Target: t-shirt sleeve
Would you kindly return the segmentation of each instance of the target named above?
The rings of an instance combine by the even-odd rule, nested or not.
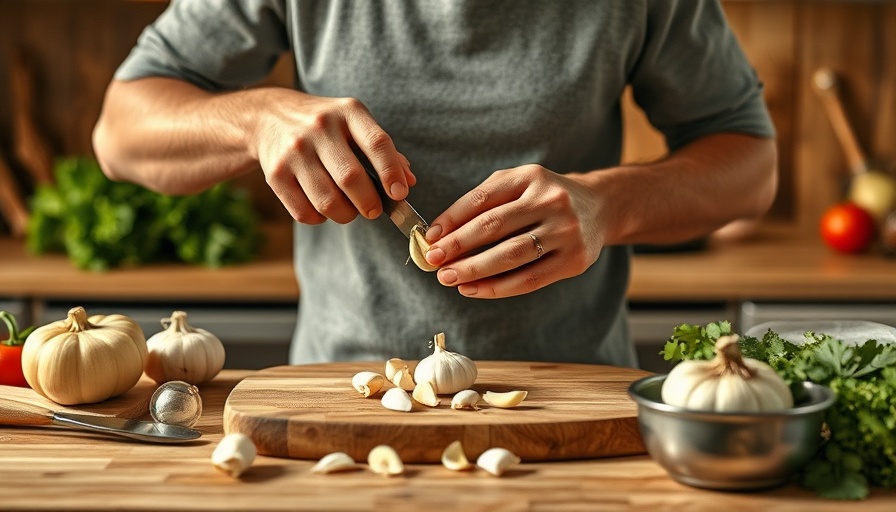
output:
[[[130,80],[151,76],[183,79],[211,91],[232,90],[251,85],[265,78],[270,72],[281,54],[289,49],[283,1],[265,0],[248,0],[237,2],[214,0],[174,0],[158,19],[143,30],[136,45],[115,73],[115,79]]]
[[[763,86],[726,21],[723,11],[717,0],[651,0],[643,50],[630,78],[634,97],[654,126],[663,133],[671,151],[703,135],[725,131],[772,137],[776,134],[763,97]]]

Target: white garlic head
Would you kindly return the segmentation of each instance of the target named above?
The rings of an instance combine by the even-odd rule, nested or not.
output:
[[[452,394],[471,387],[477,378],[478,372],[476,365],[470,358],[461,354],[448,351],[445,345],[445,333],[437,333],[433,341],[434,353],[419,362],[414,372],[414,379],[417,383],[428,381],[432,383],[437,394]]]

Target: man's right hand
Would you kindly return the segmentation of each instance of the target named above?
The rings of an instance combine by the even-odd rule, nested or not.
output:
[[[319,97],[284,88],[256,88],[226,93],[210,93],[183,81],[167,78],[147,78],[131,81],[113,81],[107,92],[101,116],[94,132],[94,149],[102,168],[111,179],[134,182],[166,194],[194,194],[215,184],[262,167],[267,182],[294,219],[301,223],[318,224],[330,219],[339,223],[351,222],[359,214],[367,218],[377,218],[382,212],[382,205],[374,185],[353,152],[356,147],[365,154],[376,170],[389,196],[397,200],[404,199],[416,180],[405,157],[397,151],[389,135],[375,122],[367,108],[357,99]]]

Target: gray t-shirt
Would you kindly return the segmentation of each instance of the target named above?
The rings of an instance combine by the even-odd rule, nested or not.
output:
[[[406,156],[419,180],[408,199],[430,221],[496,170],[537,162],[558,173],[592,170],[619,164],[621,145],[620,94],[631,84],[636,100],[673,149],[710,132],[731,131],[772,137],[773,130],[762,96],[762,86],[734,38],[716,1],[634,0],[527,1],[509,0],[280,0],[176,0],[146,31],[115,77],[126,80],[149,76],[179,77],[212,91],[239,89],[264,79],[282,52],[294,51],[297,88],[315,95],[360,98]],[[628,338],[625,310],[630,248],[608,246],[587,272],[523,296],[496,300],[468,299],[412,265],[406,266],[407,242],[385,216],[373,221],[360,218],[347,224],[295,225],[295,266],[301,289],[298,326],[290,358],[295,362],[423,357],[429,353],[428,342],[436,332],[446,332],[448,348],[479,360],[517,360],[600,363],[633,366],[637,363]]]

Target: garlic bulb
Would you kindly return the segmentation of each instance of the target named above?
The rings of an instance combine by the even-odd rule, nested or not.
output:
[[[224,366],[225,358],[225,350],[221,341],[213,334],[203,329],[191,327],[187,322],[187,313],[176,310],[169,319],[162,320],[162,326],[168,324],[166,329],[154,335],[147,340],[148,357],[145,366],[145,373],[157,383],[178,380],[193,384],[201,384],[209,381],[217,375]]]
[[[23,372],[29,385],[40,394],[62,405],[96,403],[124,393],[132,388],[140,379],[147,356],[146,342],[142,331],[138,324],[126,316],[118,314],[88,316],[83,307],[75,307],[70,310],[66,319],[51,323],[35,329],[26,340],[22,355]]]
[[[792,394],[787,384],[770,366],[758,360],[743,358],[737,344],[737,335],[720,337],[716,343],[716,357],[710,361],[683,361],[673,368],[666,378],[661,391],[662,400],[667,404],[691,409],[724,412],[760,412],[784,410],[793,406]]]
[[[414,379],[417,383],[428,381],[432,383],[435,388],[437,394],[452,394],[470,387],[475,381],[478,373],[475,363],[469,358],[463,355],[445,350],[445,333],[437,333],[433,339],[434,353],[419,362],[414,372]]]

